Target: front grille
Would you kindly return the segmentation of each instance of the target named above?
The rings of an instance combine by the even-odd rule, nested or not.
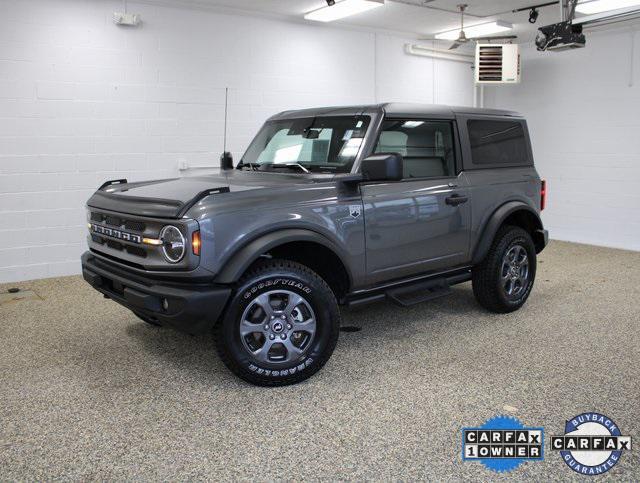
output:
[[[107,242],[107,246],[113,249],[121,251],[123,248],[123,244],[120,243],[112,240],[108,240]]]
[[[104,223],[110,226],[119,228],[123,227],[127,230],[137,232],[144,232],[146,228],[146,224],[144,222],[122,218],[115,216],[109,215],[105,215],[95,212],[91,212],[91,221],[99,223]]]
[[[142,237],[148,236],[153,237],[157,236],[155,232],[150,233],[146,232],[147,228],[147,222],[133,219],[128,219],[127,215],[120,215],[112,213],[102,213],[95,211],[91,211],[90,216],[91,222],[119,231],[141,236]],[[137,258],[148,258],[153,255],[148,252],[156,247],[149,247],[129,241],[107,236],[92,232],[91,239],[93,242],[111,250],[125,254],[131,255]]]
[[[146,258],[147,254],[146,250],[142,247],[138,246],[126,245],[117,241],[111,240],[106,240],[106,246],[112,249],[119,251],[125,251],[130,254],[139,257]],[[93,240],[100,244],[104,244],[105,240],[93,234]]]
[[[147,228],[146,227],[145,223],[139,221],[127,220],[126,220],[124,225],[125,229],[138,232],[143,232]]]
[[[105,219],[105,223],[112,226],[118,227],[122,226],[122,220],[119,218],[111,216],[107,216]]]
[[[146,268],[142,265],[138,264],[125,260],[119,258],[95,249],[91,248],[90,251],[112,261],[126,265],[140,270],[144,270]]]
[[[144,258],[147,256],[147,253],[143,248],[135,246],[127,246],[126,249],[127,252],[132,255]]]
[[[103,256],[109,256],[113,260],[132,266],[144,266],[146,270],[179,270],[194,269],[198,264],[199,260],[188,249],[182,260],[176,264],[169,263],[164,254],[161,245],[156,245],[152,240],[157,240],[164,226],[169,225],[176,225],[187,239],[193,230],[192,226],[197,229],[197,222],[190,220],[167,220],[108,210],[89,207],[89,234],[88,241],[90,249],[97,251]]]

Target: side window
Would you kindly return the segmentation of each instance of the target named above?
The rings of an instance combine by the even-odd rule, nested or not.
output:
[[[380,136],[375,149],[375,153],[388,152],[400,153],[404,159],[404,178],[413,178],[446,177],[455,176],[455,153],[453,139],[452,123],[444,121],[434,121],[406,120],[388,120],[383,123]]]
[[[467,124],[469,134],[473,165],[492,165],[496,164],[509,165],[531,165],[523,126],[521,122],[515,121],[469,120]]]

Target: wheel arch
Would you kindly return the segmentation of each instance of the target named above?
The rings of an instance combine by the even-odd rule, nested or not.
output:
[[[545,238],[543,232],[543,226],[539,215],[535,210],[525,203],[521,201],[512,201],[504,204],[497,208],[489,218],[485,225],[479,240],[474,249],[472,261],[473,265],[480,263],[488,253],[494,238],[501,226],[508,224],[521,227],[531,234],[537,253],[541,252],[545,245]]]
[[[333,289],[338,299],[347,293],[352,284],[353,277],[349,267],[336,244],[322,234],[307,229],[294,228],[290,229],[282,229],[261,235],[246,244],[237,250],[224,265],[214,281],[221,284],[231,284],[237,282],[248,269],[262,257],[271,253],[275,258],[282,258],[302,263],[318,273]],[[320,251],[322,256],[318,257],[307,258],[306,256],[312,248]],[[314,264],[314,259],[320,262]]]

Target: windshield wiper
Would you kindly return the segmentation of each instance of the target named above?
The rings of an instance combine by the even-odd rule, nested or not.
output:
[[[301,164],[296,162],[292,162],[294,163],[261,163],[260,166],[267,166],[273,169],[277,168],[298,169],[302,170],[305,173],[310,173],[310,170],[309,170]]]
[[[241,169],[245,167],[249,167],[251,171],[257,171],[258,169],[257,165],[253,163],[249,162],[245,163],[245,162],[241,160],[239,164],[237,166],[238,169]]]
[[[306,173],[310,173],[310,170],[305,167],[301,164],[296,162],[292,163],[288,163],[284,166],[291,167],[297,167],[299,168]]]

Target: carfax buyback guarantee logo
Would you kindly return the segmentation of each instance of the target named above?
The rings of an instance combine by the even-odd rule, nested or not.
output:
[[[553,450],[558,450],[566,464],[573,470],[580,474],[587,475],[598,475],[608,471],[619,462],[622,452],[631,449],[631,437],[622,435],[617,425],[607,416],[593,412],[587,412],[574,417],[566,422],[563,436],[552,436],[551,445]]]
[[[496,416],[486,421],[482,426],[475,428],[463,428],[462,458],[466,461],[478,461],[491,470],[498,472],[513,471],[524,462],[528,460],[544,460],[544,433],[543,428],[533,428],[525,427],[517,418],[506,416]]]

